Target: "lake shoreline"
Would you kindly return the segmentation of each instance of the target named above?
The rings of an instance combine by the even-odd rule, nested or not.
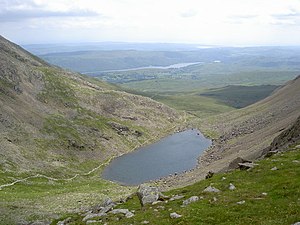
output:
[[[186,126],[182,129],[178,129],[172,134],[170,134],[163,138],[154,141],[147,145],[143,145],[130,152],[114,158],[107,164],[108,166],[103,169],[101,176],[103,179],[112,181],[121,185],[132,186],[136,186],[142,183],[152,182],[154,180],[160,180],[172,174],[181,174],[191,170],[198,166],[198,159],[205,150],[210,147],[212,141],[204,136],[197,128],[190,128]],[[161,168],[158,170],[152,169],[154,168]]]

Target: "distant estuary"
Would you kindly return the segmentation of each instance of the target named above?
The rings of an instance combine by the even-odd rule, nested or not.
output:
[[[157,142],[148,146],[142,147],[135,151],[114,159],[104,170],[101,176],[105,179],[128,185],[137,185],[147,181],[158,179],[162,177],[167,176],[170,174],[180,173],[193,168],[197,165],[197,159],[201,153],[211,145],[211,141],[203,136],[198,130],[192,129],[174,134],[164,138]]]

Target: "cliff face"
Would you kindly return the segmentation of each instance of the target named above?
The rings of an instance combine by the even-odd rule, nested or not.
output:
[[[171,108],[147,98],[126,93],[120,90],[115,86],[52,66],[0,36],[0,146],[0,168],[4,171],[17,171],[21,172],[40,171],[47,171],[66,172],[74,170],[80,170],[80,165],[89,162],[93,165],[101,163],[112,157],[129,151],[148,140],[158,138],[170,131],[181,122],[181,115]]]

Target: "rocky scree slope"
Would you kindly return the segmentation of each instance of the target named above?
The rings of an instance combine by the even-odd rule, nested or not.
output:
[[[38,171],[50,174],[62,175],[77,173],[83,169],[88,170],[106,161],[110,158],[127,152],[151,139],[158,138],[172,131],[182,120],[182,115],[169,107],[145,97],[129,94],[119,90],[115,86],[52,66],[0,36],[0,153],[0,168],[2,172],[13,172],[33,174]]]

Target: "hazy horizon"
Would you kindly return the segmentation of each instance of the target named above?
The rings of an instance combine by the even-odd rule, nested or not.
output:
[[[250,1],[242,0],[229,0],[225,1],[217,0],[162,0],[158,2],[147,0],[113,0],[109,1],[99,0],[54,0],[50,1],[40,0],[0,0],[0,23],[1,35],[8,39],[21,45],[40,44],[71,44],[102,43],[106,42],[115,43],[165,43],[222,46],[234,46],[238,47],[253,46],[300,46],[300,0],[254,0]]]

